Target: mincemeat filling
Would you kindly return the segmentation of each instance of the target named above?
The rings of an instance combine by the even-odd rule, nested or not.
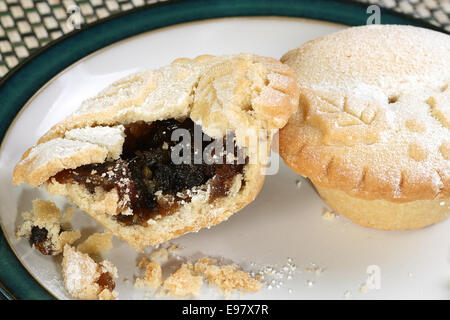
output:
[[[132,209],[132,214],[126,214],[120,213],[114,217],[123,225],[141,225],[146,226],[149,219],[162,215],[170,214],[184,201],[190,201],[188,190],[205,185],[207,181],[211,179],[211,184],[210,202],[226,195],[232,185],[233,178],[238,174],[242,173],[246,160],[241,149],[232,141],[233,150],[228,150],[226,139],[233,139],[232,135],[228,135],[223,141],[214,140],[207,136],[191,119],[187,118],[183,121],[172,119],[149,123],[139,122],[124,126],[126,136],[122,154],[120,159],[99,164],[90,164],[74,169],[68,169],[60,172],[53,177],[60,183],[65,183],[75,181],[85,186],[93,194],[96,187],[102,187],[106,192],[116,187],[120,200],[120,209],[125,213],[127,208]],[[157,193],[172,196],[173,201],[167,202],[158,201]],[[174,140],[172,134],[176,129],[185,129],[179,131],[186,135]],[[214,145],[223,145],[222,150],[218,152]],[[179,160],[174,161],[174,154],[180,156]],[[189,139],[182,140],[187,135]]]

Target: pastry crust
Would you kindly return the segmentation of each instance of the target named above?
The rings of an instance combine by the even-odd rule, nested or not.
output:
[[[344,191],[348,196],[369,200],[383,200],[399,203],[422,200],[448,199],[450,195],[450,133],[449,129],[450,111],[450,36],[441,33],[409,26],[365,26],[347,29],[309,42],[285,54],[281,60],[293,69],[300,87],[300,108],[280,132],[280,155],[294,171],[311,179],[314,184],[322,188]]]
[[[13,184],[27,183],[33,186],[45,185],[50,193],[67,196],[83,210],[87,212],[108,229],[138,249],[150,244],[155,245],[186,233],[217,224],[245,206],[255,198],[263,184],[265,165],[270,149],[270,141],[275,130],[284,126],[298,105],[299,90],[291,69],[275,59],[246,54],[230,56],[201,56],[194,59],[178,59],[168,66],[160,69],[136,73],[116,82],[95,97],[85,101],[78,111],[53,127],[39,140],[38,144],[27,151],[14,169]],[[94,163],[102,163],[108,159],[117,159],[121,152],[124,139],[123,126],[140,121],[149,122],[168,119],[184,119],[188,117],[202,127],[202,131],[212,138],[221,138],[231,131],[235,132],[235,143],[250,157],[256,153],[258,159],[245,165],[243,173],[235,176],[232,186],[225,197],[215,199],[213,203],[209,202],[210,189],[208,185],[194,194],[191,202],[184,204],[175,212],[153,221],[146,227],[138,225],[122,227],[112,216],[119,212],[119,197],[115,189],[106,192],[97,188],[95,193],[91,193],[82,185],[75,182],[60,184],[52,177],[60,171]],[[255,145],[262,150],[253,150],[252,138],[258,133],[262,129],[269,144],[265,146]]]
[[[449,216],[450,201],[434,200],[421,200],[399,203],[383,200],[367,200],[350,196],[343,191],[316,187],[321,197],[336,211],[360,225],[365,227],[383,230],[410,230],[419,229],[441,221]]]

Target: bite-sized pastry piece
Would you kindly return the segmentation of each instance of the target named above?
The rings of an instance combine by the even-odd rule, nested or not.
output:
[[[177,297],[195,296],[199,294],[203,283],[203,277],[195,275],[192,264],[189,262],[183,264],[177,271],[172,274],[165,280],[163,284],[163,288],[166,292],[172,296]]]
[[[223,292],[226,298],[237,290],[248,292],[258,292],[263,286],[264,284],[255,279],[249,274],[241,269],[238,265],[233,264],[227,265],[219,265],[217,260],[207,257],[203,257],[196,262],[194,266],[194,271],[198,274],[202,275],[207,280],[209,284],[214,285]]]
[[[109,232],[105,232],[101,233],[95,233],[90,235],[85,241],[81,243],[77,246],[77,250],[92,255],[99,255],[108,251],[113,248],[112,239],[113,235]]]
[[[97,264],[89,255],[78,251],[69,245],[65,245],[63,255],[62,265],[63,281],[66,289],[72,297],[84,300],[92,300],[96,299],[103,300],[115,300],[119,294],[114,290],[115,286],[115,279],[118,278],[118,273],[116,268],[111,262],[106,260]]]
[[[57,255],[61,253],[65,244],[71,244],[80,238],[81,235],[79,231],[73,231],[69,229],[67,216],[63,215],[53,202],[44,200],[33,200],[33,211],[22,213],[24,220],[16,232],[16,236],[19,237],[28,239],[33,248],[38,250],[45,255]]]
[[[379,229],[393,230],[421,228],[442,220],[450,214],[450,35],[410,26],[378,25],[351,28],[308,42],[284,55],[282,61],[293,69],[300,87],[300,107],[280,133],[280,154],[288,165],[296,172],[310,179],[322,197],[333,209],[361,225]]]
[[[81,208],[114,233],[138,249],[150,244],[155,245],[193,231],[220,223],[252,201],[262,187],[272,137],[276,129],[281,128],[298,106],[298,88],[290,68],[274,59],[245,54],[230,56],[201,56],[194,59],[179,59],[161,69],[136,73],[116,82],[96,96],[84,102],[78,111],[52,128],[39,140],[38,144],[27,151],[14,170],[13,184],[27,183],[33,186],[45,185],[50,193],[67,196]]]
[[[169,256],[169,252],[168,248],[160,247],[162,248],[160,248],[153,250],[149,256],[149,257],[152,261],[156,260],[162,262],[164,262],[168,260]]]
[[[140,262],[138,266],[141,268],[145,269],[145,274],[143,278],[136,278],[135,287],[139,288],[148,287],[156,289],[160,287],[162,283],[162,272],[161,263],[154,261],[150,261],[144,258]]]

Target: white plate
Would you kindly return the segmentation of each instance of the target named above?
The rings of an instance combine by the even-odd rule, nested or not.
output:
[[[253,203],[218,226],[178,238],[172,242],[185,248],[178,253],[184,258],[193,259],[205,255],[222,258],[236,263],[250,271],[257,271],[266,265],[282,271],[283,279],[268,275],[269,280],[276,279],[271,288],[267,286],[256,294],[244,294],[245,298],[254,299],[394,299],[450,299],[450,220],[418,231],[398,232],[385,232],[361,228],[341,216],[329,222],[321,216],[326,206],[307,181],[300,178],[281,162],[277,175],[268,176],[261,192]],[[154,31],[114,44],[83,59],[55,77],[31,99],[12,124],[2,146],[0,157],[0,190],[1,220],[8,240],[21,261],[34,277],[57,298],[69,299],[61,281],[59,258],[46,257],[31,249],[27,241],[14,238],[14,231],[21,221],[20,213],[31,208],[31,200],[35,198],[51,198],[62,208],[70,203],[62,198],[48,196],[44,191],[24,186],[14,187],[11,183],[12,169],[24,151],[53,125],[71,113],[85,99],[95,94],[113,81],[138,70],[160,67],[179,57],[194,57],[200,54],[223,54],[245,52],[276,57],[306,41],[345,28],[340,25],[309,20],[281,18],[230,18],[185,24]],[[145,290],[133,288],[134,277],[138,272],[136,264],[139,255],[118,239],[114,239],[114,248],[104,256],[118,266],[120,277],[116,284],[120,299],[157,298]],[[83,237],[102,228],[86,215],[77,210],[73,225],[82,231]],[[376,268],[375,280],[380,280],[380,289],[370,289],[364,293],[359,290],[368,277],[367,269]],[[297,267],[291,278],[282,269],[290,256]],[[222,298],[213,290],[204,290],[198,298]],[[320,274],[306,272],[312,262],[324,269]],[[165,271],[172,271],[181,260],[171,259]],[[295,183],[298,179],[304,181],[299,189]]]

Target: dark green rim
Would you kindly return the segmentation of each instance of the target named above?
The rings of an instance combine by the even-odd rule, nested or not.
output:
[[[36,52],[7,74],[0,82],[0,100],[2,104],[0,111],[0,139],[3,139],[8,128],[19,111],[34,94],[53,77],[70,65],[93,52],[118,41],[141,33],[159,28],[187,22],[215,18],[243,16],[271,16],[300,17],[339,23],[351,26],[365,24],[368,16],[366,12],[367,5],[351,1],[315,0],[317,1],[298,0],[189,0],[158,3],[119,14],[84,27],[53,42]],[[55,298],[30,275],[10,248],[0,229],[0,294],[6,299],[53,299]],[[387,10],[382,9],[381,22],[385,24],[408,24],[446,32],[430,24]]]

